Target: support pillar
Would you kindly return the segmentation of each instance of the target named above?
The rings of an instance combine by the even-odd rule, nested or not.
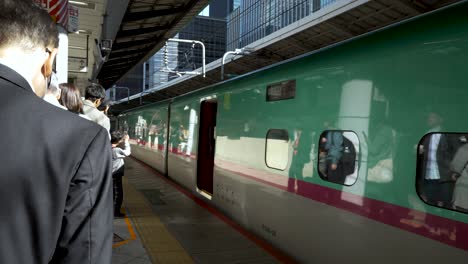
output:
[[[57,75],[59,83],[64,83],[68,82],[68,48],[69,44],[68,37],[68,32],[61,25],[57,25],[59,32],[59,50],[56,59],[56,67]]]

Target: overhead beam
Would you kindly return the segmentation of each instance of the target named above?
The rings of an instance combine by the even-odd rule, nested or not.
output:
[[[99,78],[102,79],[104,79],[110,76],[110,77],[114,76],[118,76],[121,77],[121,75],[118,75],[125,71],[125,69],[119,69],[121,70],[116,69],[112,69],[112,70],[109,68],[106,69],[103,69],[105,74],[102,75],[104,75],[103,78]],[[107,77],[106,75],[107,73]]]
[[[115,43],[112,48],[112,51],[125,49],[138,46],[140,46],[153,44],[158,40],[154,38],[150,38],[148,39],[138,40],[134,41],[120,42]]]
[[[145,28],[136,29],[126,30],[121,30],[117,35],[116,39],[120,38],[133,37],[140,35],[149,34],[170,29],[169,25],[166,25],[162,26],[157,26]]]
[[[126,59],[116,60],[108,62],[105,64],[103,69],[104,69],[108,66],[111,66],[120,64],[124,64],[138,59],[139,58],[128,58],[130,59]]]
[[[114,81],[112,80],[115,79],[121,76],[120,74],[121,74],[120,72],[112,75],[109,75],[103,78],[97,78],[103,83]],[[103,81],[103,80],[107,80],[108,81]]]
[[[147,19],[156,17],[172,15],[184,12],[186,11],[185,7],[181,6],[179,7],[170,8],[166,9],[162,9],[147,11],[128,13],[126,13],[123,19],[123,23],[129,22],[133,22]]]
[[[114,57],[110,59],[107,60],[108,63],[110,63],[117,60],[131,59],[137,57],[143,56],[146,53],[131,53],[117,57]]]
[[[131,66],[122,64],[121,65],[117,65],[103,69],[103,78],[99,78],[102,79],[111,78],[116,76],[120,77],[122,76],[121,74],[131,68]]]
[[[138,53],[138,55],[142,54],[146,54],[149,50],[148,48],[144,49],[140,49],[137,51],[132,50],[128,50],[116,52],[111,52],[108,59],[109,60],[119,59],[119,58],[135,54],[135,57]]]
[[[118,64],[110,66],[107,67],[103,69],[103,72],[113,72],[117,70],[127,69],[128,68],[133,66],[133,63],[137,62],[135,61],[129,61],[127,62]]]

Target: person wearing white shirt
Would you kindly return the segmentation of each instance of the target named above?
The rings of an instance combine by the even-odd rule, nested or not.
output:
[[[101,85],[93,83],[87,86],[85,90],[85,99],[83,107],[83,111],[85,115],[89,117],[91,121],[95,122],[100,125],[104,127],[109,133],[110,129],[110,121],[108,117],[102,112],[97,109],[105,97],[105,89]]]
[[[50,78],[50,83],[43,98],[44,100],[53,105],[57,107],[62,109],[67,110],[63,105],[61,105],[59,101],[61,96],[61,89],[59,88],[58,79],[55,73],[52,73],[51,77]]]
[[[121,214],[120,209],[123,201],[123,197],[122,178],[124,175],[124,158],[130,155],[131,151],[129,141],[129,135],[124,135],[119,131],[114,131],[111,133],[112,155],[112,173],[114,189],[114,217],[122,217],[126,215],[122,213]],[[124,148],[117,147],[124,141]]]

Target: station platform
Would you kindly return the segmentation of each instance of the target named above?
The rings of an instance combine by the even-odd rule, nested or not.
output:
[[[281,253],[276,254],[269,246],[260,241],[224,216],[214,208],[202,201],[152,169],[140,162],[128,157],[125,162],[125,175],[123,179],[124,195],[125,218],[114,219],[113,263],[117,264],[124,263],[135,264],[158,263],[193,263],[208,264],[233,263],[258,264],[289,263],[281,258]]]

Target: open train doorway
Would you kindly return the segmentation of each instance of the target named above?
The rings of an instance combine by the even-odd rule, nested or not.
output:
[[[201,102],[198,149],[197,176],[197,187],[203,194],[207,194],[211,197],[213,193],[213,184],[214,162],[216,135],[215,134],[216,128],[217,100],[206,100]]]

